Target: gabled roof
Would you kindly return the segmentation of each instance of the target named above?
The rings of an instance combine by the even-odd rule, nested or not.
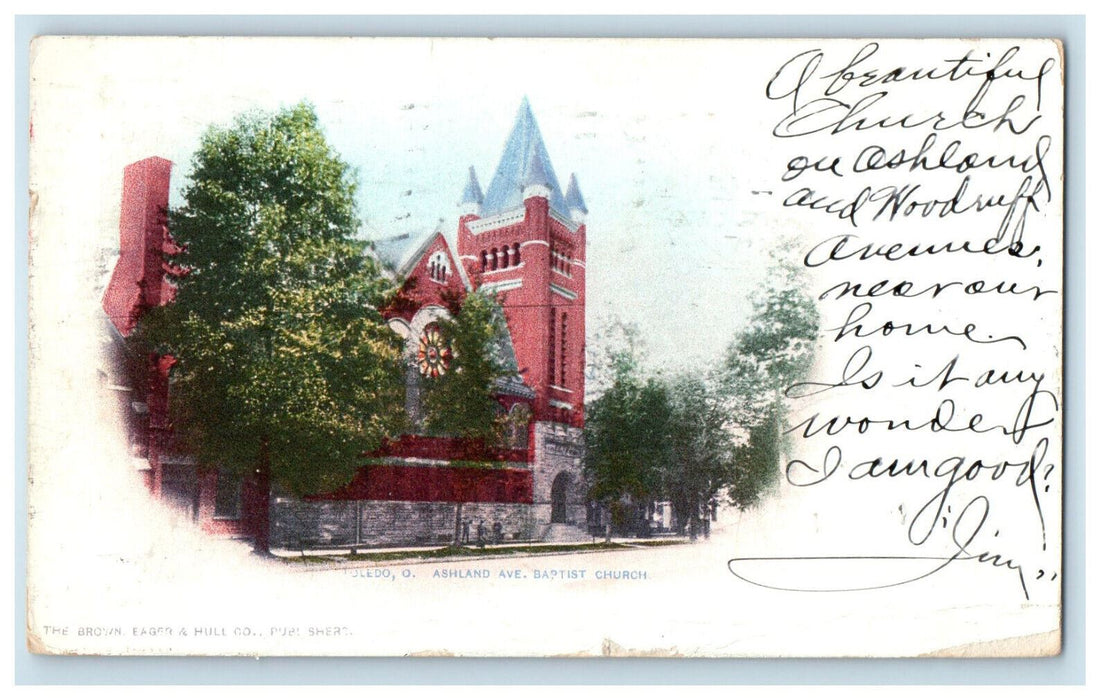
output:
[[[550,208],[568,217],[568,209],[536,121],[530,107],[529,102],[525,96],[519,109],[514,126],[507,140],[498,166],[485,194],[481,215],[488,216],[517,208],[523,204],[523,189],[530,179],[539,178],[551,187]],[[532,171],[537,168],[538,174]]]
[[[499,303],[495,308],[494,314],[497,333],[496,341],[496,351],[502,366],[515,375],[519,373],[518,361],[510,335],[505,314]]]
[[[426,234],[409,233],[371,241],[372,249],[379,260],[401,280],[406,279],[434,242],[442,233],[438,227]],[[504,311],[498,304],[495,311],[495,322],[497,329],[495,352],[502,367],[507,370],[508,376],[496,380],[496,392],[530,399],[535,397],[534,391],[525,384],[520,373],[518,361]],[[447,240],[446,248],[460,277],[464,287],[468,293],[482,293],[475,292],[465,270],[453,249]]]
[[[507,369],[509,376],[498,378],[496,382],[496,388],[500,393],[529,398],[535,398],[535,392],[523,382],[505,314],[502,307],[497,304],[495,312],[495,322],[497,327],[496,350],[501,366]]]
[[[443,234],[441,226],[437,226],[427,233],[412,232],[370,241],[371,247],[378,260],[401,280],[409,276],[416,265],[438,237],[442,236],[455,269],[459,274],[464,288],[468,291],[473,289],[467,273],[448,237]]]
[[[377,258],[392,271],[398,274],[416,249],[433,236],[434,231],[422,234],[411,232],[385,238],[372,240],[371,247]]]

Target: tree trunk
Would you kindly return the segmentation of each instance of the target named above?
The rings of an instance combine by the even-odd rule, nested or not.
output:
[[[613,516],[612,510],[614,506],[614,502],[608,502],[604,508],[601,515],[604,532],[605,542],[610,543],[612,538]]]
[[[689,521],[689,535],[690,541],[696,541],[700,533],[700,506],[698,497],[692,497],[688,505]]]
[[[461,545],[461,530],[462,508],[462,503],[458,502],[455,506],[455,515],[453,545],[456,547]]]
[[[673,518],[674,528],[678,536],[686,536],[688,533],[688,527],[689,515],[686,495],[679,493],[671,500],[673,511]]]
[[[263,438],[261,443],[258,466],[255,471],[255,485],[253,523],[254,527],[255,553],[268,556],[270,552],[270,502],[271,476],[268,438]]]

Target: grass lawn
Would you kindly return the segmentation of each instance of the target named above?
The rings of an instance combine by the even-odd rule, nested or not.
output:
[[[635,549],[644,546],[656,547],[685,543],[681,541],[644,541],[632,544],[608,542],[569,544],[547,544],[487,547],[488,548],[449,546],[433,549],[409,550],[394,550],[353,554],[319,555],[308,555],[288,559],[289,563],[317,564],[343,562],[388,562],[406,560],[431,560],[447,558],[486,558],[505,555],[534,555]]]

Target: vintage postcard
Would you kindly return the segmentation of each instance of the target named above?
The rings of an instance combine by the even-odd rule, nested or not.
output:
[[[807,657],[1040,656],[1059,654],[1062,571],[1063,45],[1050,39],[694,40],[42,37],[31,45],[28,647],[35,653],[113,655],[339,655]]]

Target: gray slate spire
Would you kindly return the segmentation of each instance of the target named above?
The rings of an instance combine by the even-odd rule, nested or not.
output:
[[[542,161],[537,151],[532,157],[526,174],[521,185],[521,189],[533,186],[543,186],[548,188],[552,187],[547,176]]]
[[[459,204],[482,204],[484,198],[473,166],[471,165],[468,171],[468,181]]]
[[[581,193],[575,173],[572,172],[565,195],[566,206],[572,211],[576,209],[587,215],[588,211]]]
[[[544,181],[551,188],[550,207],[565,216],[569,214],[563,195],[528,100],[524,98],[517,114],[515,123],[506,143],[497,169],[488,187],[482,209],[482,215],[486,216],[517,208],[522,205],[522,192],[536,159]]]

